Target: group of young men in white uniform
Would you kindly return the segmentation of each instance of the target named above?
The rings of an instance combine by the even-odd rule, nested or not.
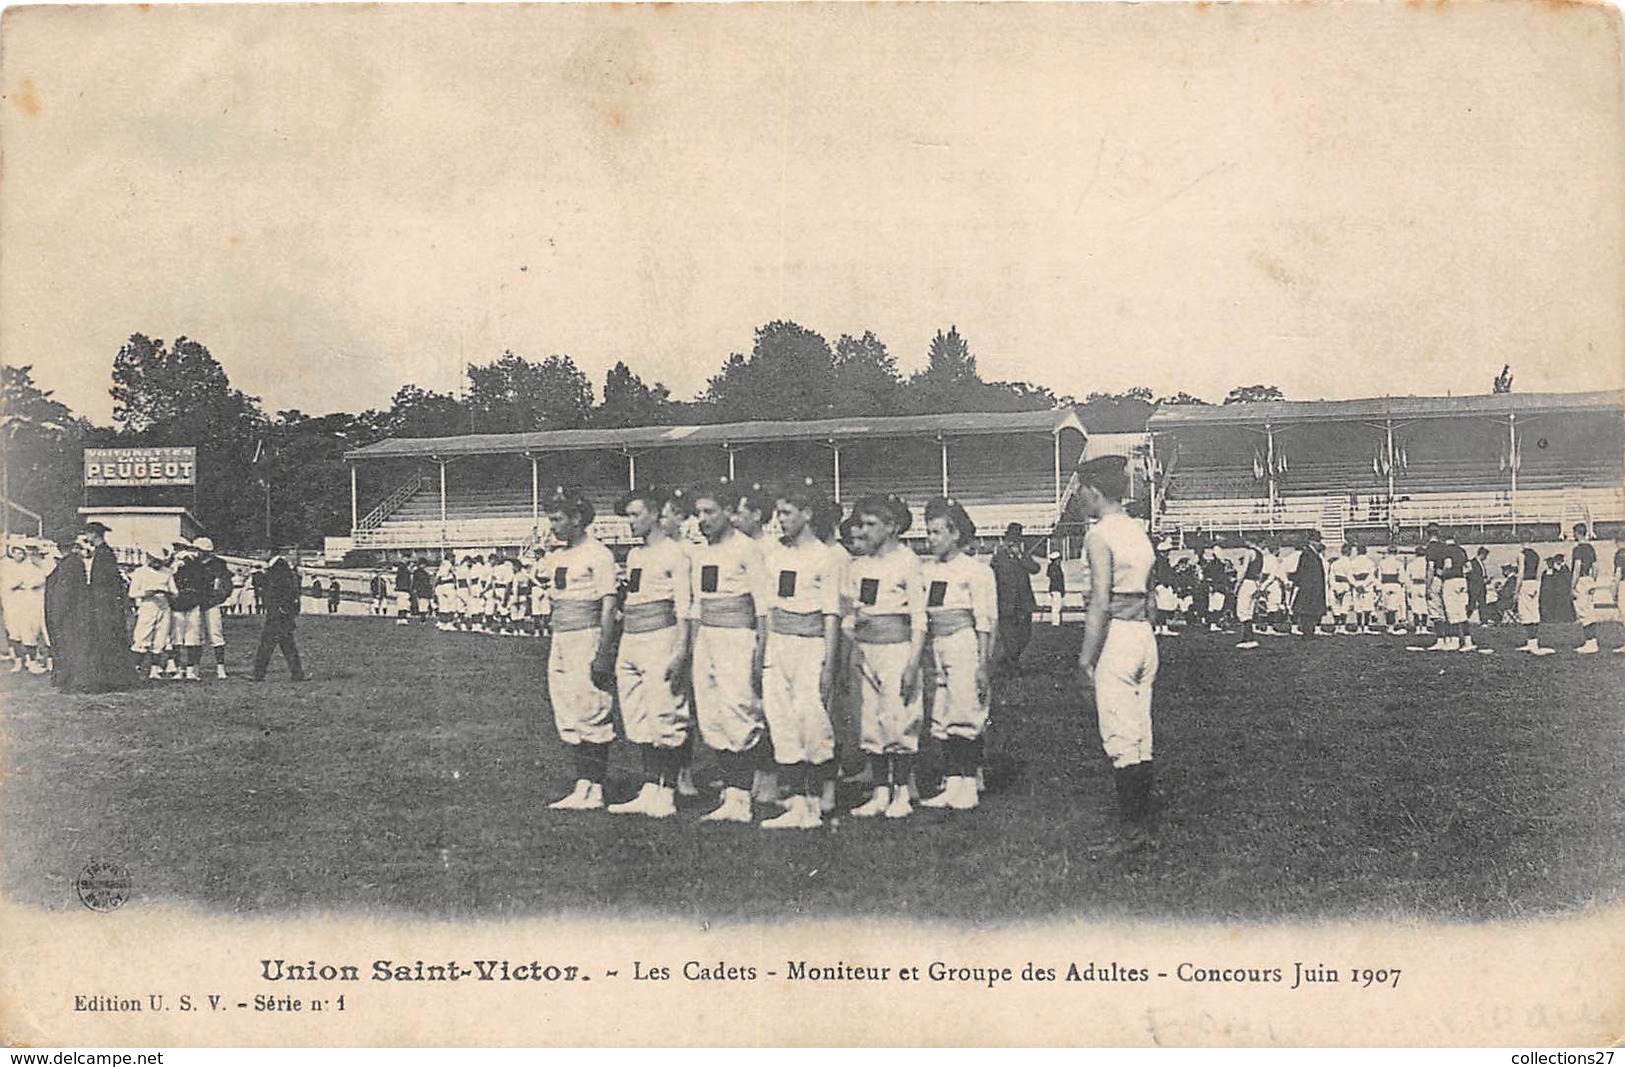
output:
[[[768,829],[816,828],[832,809],[838,724],[864,752],[874,788],[852,816],[903,819],[915,811],[910,782],[925,723],[926,658],[932,681],[930,729],[944,748],[948,768],[943,790],[920,806],[965,810],[977,807],[978,742],[986,726],[996,605],[992,570],[964,552],[975,531],[962,506],[936,499],[925,509],[930,557],[923,560],[898,540],[912,523],[908,506],[893,496],[860,500],[845,525],[852,551],[834,539],[839,511],[805,483],[771,492],[719,484],[687,491],[637,490],[618,505],[640,543],[627,557],[623,584],[609,550],[587,533],[593,508],[582,494],[560,491],[547,505],[558,548],[548,554],[553,639],[548,666],[549,696],[559,737],[575,756],[577,781],[571,793],[552,806],[561,811],[602,809],[609,745],[614,739],[610,694],[618,696],[626,738],[642,752],[646,781],[635,798],[608,810],[660,818],[672,816],[681,774],[695,735],[718,757],[721,800],[705,821],[747,823],[754,819],[752,786],[767,752],[788,795],[783,812],[761,823]],[[842,710],[849,706],[856,723],[848,732]],[[690,523],[697,525],[697,543],[683,537]]]

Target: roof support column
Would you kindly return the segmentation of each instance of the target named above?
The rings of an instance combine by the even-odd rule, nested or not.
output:
[[[437,458],[439,469],[439,505],[442,543],[444,542],[446,534],[447,511],[446,494],[446,463],[444,458]]]
[[[539,521],[539,470],[537,456],[533,453],[527,453],[531,468],[531,500],[533,525]]]
[[[944,498],[949,498],[949,467],[948,448],[945,436],[939,435],[939,440],[941,463],[941,493]]]
[[[833,452],[833,489],[835,502],[839,503],[841,499],[841,452],[839,444],[831,439],[830,446]]]
[[[350,463],[350,480],[351,524],[351,536],[354,537],[357,531],[358,521],[358,495],[357,468],[356,464]]]
[[[1056,510],[1055,523],[1059,524],[1062,518],[1061,511],[1062,498],[1060,430],[1058,426],[1053,432],[1053,459],[1054,493]]]

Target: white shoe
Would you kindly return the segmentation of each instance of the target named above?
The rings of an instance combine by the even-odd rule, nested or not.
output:
[[[1616,654],[1625,654],[1625,645],[1611,650]]]
[[[919,807],[929,809],[944,809],[950,806],[950,798],[959,780],[957,776],[944,779],[942,791],[935,796],[921,800]]]
[[[875,787],[869,801],[849,813],[855,818],[871,818],[881,815],[887,811],[891,800],[889,787],[883,785]]]
[[[589,807],[589,800],[595,787],[593,783],[585,779],[578,779],[571,794],[549,805],[550,810],[566,811],[585,810]]]
[[[717,809],[702,817],[701,821],[745,823],[750,823],[752,819],[749,791],[734,787],[728,787],[723,790],[723,798]]]
[[[652,794],[657,788],[654,783],[645,783],[633,800],[608,806],[607,811],[611,814],[647,814],[648,803]]]
[[[158,666],[154,665],[149,668],[148,677],[149,680],[161,680],[163,676],[161,670]]]
[[[199,681],[200,677],[196,667],[187,666],[184,672],[184,680]]]
[[[905,818],[913,814],[913,808],[910,801],[909,788],[905,785],[898,785],[894,790],[890,804],[885,809],[884,816],[888,819],[898,819]]]
[[[216,675],[217,679],[223,680],[227,679],[228,675],[225,666],[222,664],[216,664]]]
[[[49,668],[37,661],[30,660],[26,668],[29,673],[37,675],[43,674],[48,672]]]
[[[403,626],[408,625],[408,620],[403,617],[397,617],[394,623],[398,626]]]
[[[762,829],[800,829],[807,828],[808,824],[806,819],[808,798],[798,795],[788,798],[784,812],[776,817],[766,820],[759,824]]]
[[[24,661],[21,659],[17,659],[13,664],[12,670],[8,673],[19,673],[25,670]]]
[[[1537,647],[1528,651],[1537,656],[1547,656],[1555,654],[1556,650],[1548,647]]]
[[[833,779],[825,780],[816,811],[809,812],[811,816],[818,819],[818,825],[822,825],[820,816],[834,812],[836,805],[835,783]]]
[[[659,819],[669,818],[676,815],[675,792],[672,786],[656,786],[645,805],[642,814],[650,818]]]
[[[1590,640],[1575,649],[1576,654],[1597,654],[1600,650],[1595,640]]]
[[[973,779],[963,777],[953,780],[950,786],[948,806],[951,810],[960,811],[972,810],[978,807],[979,801],[979,796]]]
[[[974,781],[976,790],[979,795],[986,792],[987,790],[983,768],[978,767],[975,776]]]
[[[1259,647],[1259,643],[1255,640],[1250,640],[1237,643],[1235,646],[1238,649],[1254,649]]]
[[[699,791],[694,783],[692,767],[686,766],[679,769],[676,788],[678,794],[685,797],[695,797],[699,795]]]
[[[1465,653],[1473,653],[1478,651],[1476,646],[1470,639],[1460,645],[1456,650]]]

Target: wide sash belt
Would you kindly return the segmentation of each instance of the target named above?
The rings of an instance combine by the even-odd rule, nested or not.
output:
[[[945,637],[974,627],[974,615],[971,609],[963,608],[935,609],[928,612],[928,634],[933,637]]]
[[[623,616],[623,629],[625,633],[634,634],[652,632],[676,626],[677,618],[674,601],[666,599],[625,605]]]
[[[1108,615],[1113,621],[1149,621],[1150,607],[1148,594],[1140,592],[1121,592],[1113,591],[1108,606]]]
[[[855,618],[854,635],[858,642],[868,644],[890,644],[905,643],[910,640],[910,616],[903,614],[883,614],[879,615],[860,615]]]
[[[825,633],[825,616],[820,612],[798,612],[776,607],[771,610],[769,617],[769,628],[772,633],[790,636],[814,638],[822,638]]]
[[[754,629],[756,622],[753,598],[748,594],[700,599],[700,621],[702,625],[724,628]]]
[[[601,600],[555,600],[553,607],[551,626],[555,632],[563,632],[597,628],[601,621]]]

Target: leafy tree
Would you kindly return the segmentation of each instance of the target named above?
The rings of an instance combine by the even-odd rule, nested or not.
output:
[[[910,377],[902,393],[901,413],[928,414],[962,411],[995,412],[1050,409],[1062,402],[1050,389],[1023,382],[985,382],[979,376],[976,357],[955,325],[946,332],[938,330],[930,343],[927,366]]]
[[[537,364],[507,351],[491,364],[466,366],[469,388],[466,404],[474,433],[506,433],[579,428],[585,424],[594,404],[591,382],[568,355],[553,355]]]
[[[1209,402],[1184,391],[1180,391],[1172,396],[1159,399],[1158,404],[1168,406],[1209,406]]]
[[[262,539],[263,535],[265,490],[269,488],[271,533],[269,544],[319,544],[323,536],[347,534],[350,524],[349,472],[343,459],[345,452],[368,442],[372,429],[362,417],[343,413],[313,417],[296,410],[278,412],[256,447],[257,460],[252,464],[260,491]]]
[[[958,332],[956,326],[952,325],[946,334],[939,329],[933,337],[928,350],[928,366],[915,376],[916,381],[927,381],[948,384],[980,382],[976,358],[971,352],[968,343]]]
[[[48,537],[62,534],[76,525],[82,470],[82,449],[93,427],[33,382],[31,366],[14,367],[0,366],[0,478],[0,495],[40,515]],[[12,511],[8,528],[31,533],[35,530],[25,517]]]
[[[617,362],[606,374],[603,392],[603,402],[593,414],[591,420],[594,425],[611,428],[670,424],[676,413],[667,386],[657,382],[652,386],[648,385],[623,362]]]
[[[1504,364],[1500,374],[1492,381],[1492,394],[1508,394],[1512,392],[1513,378],[1509,364]]]
[[[365,426],[374,438],[415,438],[449,436],[467,433],[469,426],[468,412],[462,402],[450,394],[425,390],[413,383],[399,388],[392,398],[390,409],[382,412],[368,411],[357,417],[358,428]]]
[[[702,397],[719,421],[782,420],[828,418],[834,410],[835,384],[834,358],[824,337],[791,321],[777,320],[758,327],[750,358],[732,353],[717,375],[712,376]]]
[[[1279,387],[1272,385],[1257,385],[1239,386],[1231,390],[1223,400],[1222,404],[1248,403],[1286,400],[1285,395]]]
[[[880,340],[870,331],[865,331],[860,339],[844,334],[837,340],[834,351],[834,387],[832,408],[835,415],[889,415],[897,413],[903,383],[895,359]]]
[[[253,451],[266,422],[257,400],[232,387],[224,369],[202,343],[180,336],[167,348],[162,341],[134,334],[113,360],[112,391],[118,445],[196,446],[198,458],[195,500],[198,517],[222,546],[263,544],[263,506],[254,493],[242,491],[256,483],[251,468]]]
[[[1134,386],[1120,393],[1112,393],[1092,392],[1085,397],[1085,403],[1093,403],[1099,401],[1136,400],[1148,402],[1152,401],[1154,395],[1152,390],[1146,386]]]

